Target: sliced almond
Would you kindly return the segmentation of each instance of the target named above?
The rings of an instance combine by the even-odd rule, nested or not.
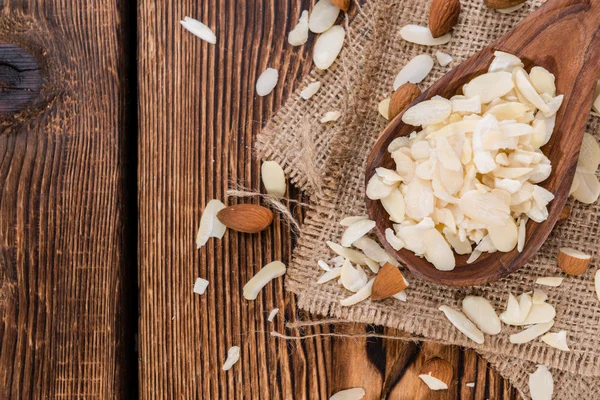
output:
[[[453,377],[453,369],[451,364],[446,360],[437,357],[427,360],[422,366],[418,376],[430,389],[435,391],[440,390],[447,390],[452,381]]]
[[[549,322],[536,324],[516,334],[509,335],[509,341],[514,344],[521,344],[529,342],[533,340],[547,332],[551,329],[554,324],[553,320]]]
[[[336,121],[341,117],[341,112],[337,111],[329,111],[324,114],[324,115],[320,120],[321,123],[335,122]]]
[[[443,271],[449,271],[454,269],[456,265],[454,254],[448,243],[439,231],[435,229],[431,229],[426,231],[423,237],[423,241],[425,248],[425,256],[427,260],[433,264],[436,269]]]
[[[600,183],[594,173],[576,172],[576,182],[578,183],[573,190],[571,194],[575,199],[581,202],[586,204],[590,204],[595,203],[598,199],[600,195]]]
[[[207,42],[212,44],[216,44],[216,35],[209,27],[197,20],[186,16],[180,23],[183,27],[191,33],[203,40]]]
[[[519,226],[517,245],[517,248],[518,252],[522,252],[524,248],[526,237],[526,226],[528,218],[527,217],[520,219]]]
[[[341,240],[341,245],[345,247],[349,247],[356,241],[361,238],[374,228],[376,224],[375,221],[364,219],[356,222],[347,228],[343,234]]]
[[[541,111],[545,113],[551,111],[542,98],[538,93],[530,81],[529,76],[526,71],[522,68],[516,68],[513,72],[514,81],[516,86],[521,94],[532,104]]]
[[[265,96],[271,93],[271,92],[277,84],[279,75],[277,70],[272,68],[267,68],[259,77],[256,83],[256,91],[259,96]]]
[[[381,100],[378,105],[378,111],[382,117],[383,117],[387,120],[390,120],[389,111],[390,103],[391,99],[390,98],[386,98],[382,100]]]
[[[366,265],[365,256],[364,254],[355,250],[344,247],[336,243],[330,241],[326,241],[327,245],[337,254],[354,263],[362,265]]]
[[[439,310],[443,312],[448,319],[455,327],[469,338],[479,344],[484,344],[484,336],[482,332],[461,312],[444,305],[439,307]]]
[[[393,249],[397,251],[401,250],[404,246],[404,243],[400,238],[399,239],[391,228],[386,228],[385,233],[386,241],[391,245]]]
[[[429,74],[433,68],[434,62],[432,58],[427,54],[421,54],[412,59],[400,70],[395,79],[393,85],[394,90],[396,90],[406,83],[410,83],[414,84],[422,82]]]
[[[488,231],[490,238],[492,242],[497,249],[502,252],[509,252],[513,250],[517,245],[519,236],[519,232],[517,226],[512,218],[508,218],[504,225],[489,226]]]
[[[428,100],[417,104],[408,109],[402,116],[402,121],[407,124],[414,126],[424,126],[438,123],[443,121],[452,113],[452,104],[446,101],[434,100]]]
[[[300,95],[304,100],[308,100],[309,99],[319,90],[321,86],[321,82],[317,81],[318,82],[313,82],[308,85],[301,91]]]
[[[339,54],[343,46],[345,35],[345,30],[340,26],[337,25],[332,27],[318,37],[315,43],[313,55],[313,61],[318,69],[325,70],[331,66]],[[321,2],[330,0],[320,0]]]
[[[491,72],[479,76],[470,81],[463,89],[465,95],[470,98],[477,96],[480,96],[481,101],[483,104],[487,104],[496,98],[504,96],[514,88],[514,84],[512,78],[512,74],[505,71],[499,71],[497,72]]]
[[[540,289],[536,288],[535,288],[533,292],[532,299],[532,303],[535,304],[540,304],[544,303],[547,299],[548,297],[546,293]]]
[[[380,268],[380,264],[373,260],[367,257],[365,260],[366,262],[366,264],[372,272],[376,274],[379,272]]]
[[[567,332],[563,330],[556,333],[548,333],[541,337],[542,341],[550,346],[558,349],[564,351],[570,351],[567,342]]]
[[[506,220],[510,218],[510,209],[504,202],[494,195],[490,193],[482,193],[473,189],[463,195],[459,202],[459,206],[466,216],[490,226],[497,226],[506,223]]]
[[[262,288],[272,280],[285,274],[286,270],[286,266],[280,261],[273,261],[262,268],[243,288],[243,296],[249,300],[255,300]]]
[[[583,172],[591,173],[595,173],[598,168],[600,164],[600,146],[596,140],[593,136],[586,132],[584,135],[580,151],[579,158],[577,166],[577,170]]]
[[[556,314],[555,308],[551,305],[546,303],[539,304],[533,304],[530,306],[530,310],[524,320],[520,320],[522,314],[519,310],[520,315],[517,320],[512,319],[512,314],[509,315],[508,311],[500,315],[500,319],[507,325],[520,326],[530,325],[534,324],[545,323],[553,320]]]
[[[372,291],[371,298],[374,301],[383,300],[400,292],[407,288],[407,286],[399,269],[395,266],[387,262],[380,270],[375,279]]]
[[[510,14],[526,6],[526,2],[525,2],[515,6],[501,9],[496,9],[497,12],[504,14]]]
[[[470,98],[459,99],[455,99],[451,100],[452,102],[452,113],[473,114],[477,114],[481,113],[481,97],[478,95]]]
[[[368,279],[365,272],[360,266],[354,267],[347,258],[342,265],[341,270],[341,282],[344,287],[348,290],[353,292],[357,292],[361,288],[366,285]]]
[[[196,245],[198,249],[205,245],[210,237],[222,238],[226,230],[226,226],[218,220],[216,216],[219,211],[225,208],[225,206],[220,200],[210,200],[207,204],[202,214],[199,229],[196,238]]]
[[[298,46],[302,45],[306,43],[308,39],[309,23],[309,14],[307,10],[303,10],[297,24],[288,34],[288,43],[293,46]]]
[[[545,93],[551,96],[555,96],[556,92],[555,80],[555,76],[543,67],[538,66],[534,66],[531,70],[529,76],[532,84],[539,94]]]
[[[553,287],[557,287],[561,285],[564,279],[563,277],[541,277],[536,279],[536,284],[548,286]]]
[[[449,54],[438,51],[436,51],[435,55],[437,60],[440,65],[440,66],[445,67],[452,63],[453,59]]]
[[[280,197],[284,196],[286,191],[286,187],[287,187],[285,174],[281,166],[277,162],[273,161],[264,161],[261,167],[261,176],[263,184],[267,193]]]
[[[396,170],[399,175],[403,178],[404,182],[408,183],[412,181],[415,174],[416,165],[414,161],[406,154],[402,150],[407,148],[401,148],[401,149],[394,151],[391,155],[396,165]]]
[[[395,188],[395,186],[385,184],[382,178],[378,174],[374,174],[367,184],[366,193],[367,197],[372,200],[376,200],[381,199],[390,195]]]
[[[194,284],[193,291],[195,293],[201,295],[205,293],[207,286],[208,288],[209,281],[206,280],[202,278],[197,278]]]
[[[238,346],[233,346],[228,349],[227,358],[225,362],[222,367],[222,371],[227,371],[231,369],[233,365],[237,363],[240,357],[240,347]]]
[[[361,237],[353,242],[354,246],[359,249],[369,258],[379,263],[390,262],[390,257],[384,249],[374,240],[367,237]]]
[[[405,201],[403,196],[400,190],[396,188],[386,197],[382,198],[381,202],[384,208],[390,217],[390,220],[397,223],[401,223],[405,217]]]
[[[475,296],[466,296],[462,302],[462,308],[463,312],[471,321],[475,323],[480,330],[488,334],[495,335],[501,332],[501,323],[494,309],[486,298]]]
[[[272,322],[275,318],[279,311],[279,308],[273,308],[269,315],[267,319],[270,322]]]
[[[538,365],[537,370],[533,373],[529,375],[529,389],[532,400],[551,400],[553,395],[553,389],[554,387],[553,378],[550,372],[546,366],[542,365]]]
[[[573,275],[580,275],[584,273],[587,269],[590,263],[591,257],[590,255],[572,248],[563,247],[559,249],[558,256],[558,265],[561,270],[568,274]]]
[[[406,208],[406,214],[411,218],[415,220],[421,220],[433,213],[434,209],[434,201],[433,190],[430,182],[415,177],[408,185],[405,198]]]
[[[312,33],[323,33],[332,27],[337,19],[340,11],[340,8],[333,4],[331,0],[319,0],[314,6],[310,15],[309,22],[309,28]]]
[[[341,300],[340,303],[343,306],[350,306],[358,303],[365,300],[370,297],[372,293],[372,289],[374,282],[375,278],[373,278],[362,287],[353,295],[347,298]]]
[[[448,43],[451,39],[451,35],[449,33],[435,39],[428,27],[421,26],[415,25],[406,25],[400,30],[400,34],[403,39],[409,42],[414,43],[421,45],[432,46],[440,45]]]
[[[490,66],[488,72],[496,72],[500,71],[511,72],[516,67],[523,67],[523,64],[520,58],[508,53],[499,51],[495,51],[494,55],[495,57]]]
[[[318,260],[317,263],[318,266],[325,271],[330,271],[331,269],[330,267],[326,262],[322,260]]]
[[[328,400],[362,400],[366,393],[363,388],[352,388],[350,389],[342,390],[332,395]]]
[[[349,216],[351,217],[346,217],[341,220],[340,223],[341,226],[348,227],[357,222],[361,220],[364,220],[370,218],[367,216]]]
[[[326,272],[317,280],[317,284],[322,284],[328,282],[341,276],[342,267],[336,267]]]

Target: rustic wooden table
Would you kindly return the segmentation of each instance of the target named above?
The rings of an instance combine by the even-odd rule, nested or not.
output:
[[[231,182],[255,189],[259,187],[259,162],[253,156],[252,145],[258,131],[291,94],[311,68],[312,38],[305,46],[293,48],[287,44],[286,34],[313,1],[249,0],[150,0],[128,1],[89,0],[85,3],[62,0],[0,0],[0,42],[18,44],[33,54],[40,67],[25,67],[7,52],[15,47],[0,48],[1,124],[0,147],[0,399],[132,399],[325,399],[341,388],[364,386],[368,399],[515,399],[515,391],[471,351],[429,343],[415,345],[396,340],[319,337],[289,342],[269,336],[273,328],[285,332],[285,322],[309,317],[295,306],[294,297],[285,292],[282,278],[271,284],[252,302],[242,299],[241,288],[260,267],[273,259],[290,260],[294,242],[287,226],[279,222],[260,235],[228,234],[197,251],[193,242],[203,207],[212,198],[222,199]],[[446,358],[453,363],[458,382],[447,391],[432,393],[417,377],[420,365],[432,355]],[[351,324],[286,330],[290,334],[359,334],[369,330],[394,336],[393,330]],[[188,15],[206,22],[217,31],[218,45],[207,44],[183,30],[178,21]],[[255,96],[255,79],[267,66],[279,69],[280,81],[272,94],[263,98]],[[240,345],[242,358],[229,373],[221,370],[229,346]],[[198,275],[211,281],[203,297],[192,293],[193,282]],[[272,325],[265,319],[274,306],[283,310]],[[290,187],[290,197],[302,200],[302,194]],[[29,108],[16,112],[24,97]],[[296,207],[295,213],[301,220],[303,210]]]

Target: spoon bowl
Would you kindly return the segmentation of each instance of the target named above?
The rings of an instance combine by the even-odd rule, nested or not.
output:
[[[451,271],[440,271],[424,259],[405,249],[396,252],[385,240],[385,230],[393,225],[380,201],[365,199],[370,218],[376,222],[376,232],[388,252],[405,265],[416,275],[433,282],[453,286],[470,286],[493,282],[515,271],[526,263],[540,248],[551,232],[567,200],[577,164],[580,147],[593,100],[593,96],[600,73],[600,0],[550,0],[510,32],[467,60],[444,76],[420,96],[412,105],[439,95],[447,99],[454,95],[467,83],[477,76],[486,72],[497,50],[512,54],[523,60],[527,71],[533,66],[544,67],[556,76],[557,94],[564,94],[563,106],[558,111],[554,133],[542,150],[552,163],[552,172],[549,178],[540,184],[556,196],[548,205],[549,217],[542,223],[528,222],[524,250],[519,253],[516,249],[510,252],[483,253],[479,259],[470,265],[466,263],[468,256],[456,256],[456,268]],[[416,128],[402,123],[402,112],[382,132],[368,157],[365,177],[367,181],[372,177],[377,167],[396,169],[387,147],[395,137],[410,135]]]

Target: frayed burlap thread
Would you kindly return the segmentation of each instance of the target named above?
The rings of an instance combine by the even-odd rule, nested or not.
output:
[[[456,65],[508,31],[543,2],[536,0],[515,13],[507,15],[488,10],[480,0],[462,0],[463,11],[450,44],[432,48],[406,43],[399,35],[400,28],[409,23],[427,25],[429,3],[416,0],[381,0],[366,2],[349,27],[349,34],[340,57],[329,71],[313,71],[299,88],[315,80],[322,82],[321,90],[307,102],[293,95],[257,139],[258,155],[264,159],[274,159],[280,163],[292,181],[312,196],[313,204],[307,213],[287,275],[287,288],[298,295],[298,306],[313,313],[349,321],[371,323],[397,328],[436,341],[470,347],[508,359],[548,365],[573,380],[600,376],[600,336],[596,333],[600,322],[600,304],[594,292],[593,275],[598,266],[595,258],[587,273],[578,277],[568,277],[559,288],[544,288],[557,311],[556,322],[553,331],[566,330],[569,334],[571,352],[562,352],[537,341],[521,345],[512,345],[507,337],[520,329],[504,326],[501,335],[487,336],[484,344],[476,345],[455,329],[437,308],[444,304],[460,309],[462,297],[470,293],[487,297],[498,311],[503,309],[509,292],[517,294],[534,289],[536,277],[561,275],[555,263],[558,246],[573,247],[595,255],[597,251],[597,238],[600,233],[600,205],[585,205],[571,201],[572,217],[557,228],[533,260],[511,276],[493,284],[478,287],[458,288],[436,285],[407,274],[410,285],[407,304],[391,299],[381,302],[366,301],[352,307],[342,307],[338,301],[349,295],[337,283],[315,284],[322,271],[315,262],[333,255],[325,244],[326,240],[339,241],[343,229],[338,223],[344,216],[365,214],[364,195],[364,172],[367,155],[386,122],[377,112],[377,103],[390,94],[395,75],[406,62],[418,54],[433,54],[438,50],[451,54]],[[305,120],[318,121],[325,111],[341,110],[344,116],[334,124],[312,124],[314,141],[314,170],[319,171],[319,179],[310,179],[302,165],[302,147],[306,139],[299,131]],[[527,390],[521,376],[524,372],[500,364],[508,377],[524,395]],[[437,65],[421,87],[425,88],[449,70]],[[594,117],[588,126],[589,132],[600,138],[598,118]]]

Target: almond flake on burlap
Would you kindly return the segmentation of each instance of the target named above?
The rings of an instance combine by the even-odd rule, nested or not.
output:
[[[378,103],[390,95],[395,75],[410,60],[418,54],[433,54],[438,50],[453,55],[455,66],[508,31],[543,2],[537,0],[528,2],[525,7],[511,14],[503,14],[487,9],[481,0],[461,1],[463,11],[449,44],[430,48],[402,41],[399,31],[406,24],[427,25],[429,2],[418,0],[367,0],[348,27],[347,39],[339,58],[328,71],[313,70],[256,140],[259,158],[278,161],[293,183],[310,194],[313,205],[307,213],[287,275],[287,289],[298,295],[298,306],[313,313],[350,321],[378,324],[399,329],[439,342],[471,347],[483,354],[528,398],[527,379],[535,364],[544,364],[551,368],[557,382],[555,388],[576,388],[579,398],[598,398],[598,377],[600,373],[600,304],[594,291],[593,275],[598,266],[595,256],[587,272],[580,276],[568,276],[560,287],[548,289],[548,301],[557,308],[555,331],[568,330],[573,339],[570,353],[549,347],[539,340],[516,346],[509,342],[509,335],[518,332],[521,328],[505,326],[499,335],[486,337],[483,345],[476,345],[455,329],[438,309],[442,303],[460,310],[460,301],[468,294],[485,296],[498,312],[502,312],[509,292],[516,294],[534,289],[536,277],[563,275],[556,265],[558,247],[572,247],[595,255],[600,231],[600,204],[586,205],[570,201],[572,212],[569,220],[558,226],[547,242],[529,264],[510,276],[494,284],[469,288],[446,287],[423,281],[406,272],[410,285],[406,304],[390,298],[382,302],[365,301],[351,307],[342,307],[339,302],[349,294],[335,282],[318,285],[317,281],[322,272],[316,261],[333,255],[326,244],[327,240],[339,242],[343,229],[338,223],[345,216],[366,214],[364,198],[365,162],[370,149],[387,122],[378,113]],[[341,110],[343,116],[332,126],[317,123],[323,110]],[[307,84],[316,80],[321,81],[321,90],[306,102],[298,94]],[[450,69],[437,65],[420,87],[425,89]],[[600,119],[593,117],[588,127],[589,132],[600,138]]]

